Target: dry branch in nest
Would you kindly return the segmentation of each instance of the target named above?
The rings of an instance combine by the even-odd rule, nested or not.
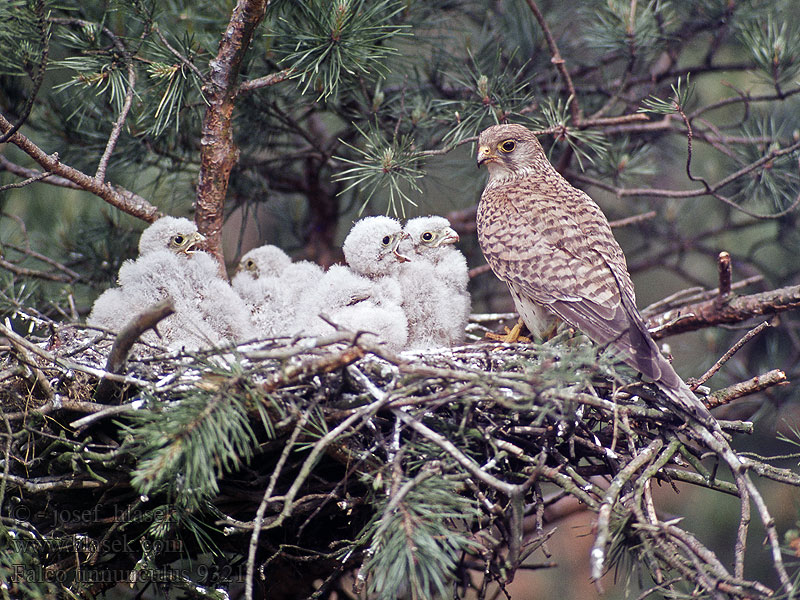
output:
[[[640,567],[641,588],[674,595],[695,593],[715,598],[765,598],[792,586],[775,541],[778,532],[758,491],[742,482],[752,474],[787,486],[800,487],[799,476],[764,459],[738,457],[742,471],[733,478],[708,431],[662,408],[659,393],[583,339],[566,333],[545,344],[498,345],[481,342],[445,351],[392,356],[345,331],[326,339],[279,339],[190,354],[137,345],[124,373],[110,374],[105,367],[114,336],[86,328],[58,326],[48,339],[25,338],[3,326],[8,343],[0,357],[0,379],[6,435],[3,483],[4,525],[15,532],[17,559],[55,591],[60,585],[75,593],[97,593],[123,580],[134,585],[151,581],[178,588],[244,590],[246,597],[291,598],[318,594],[343,586],[343,576],[370,598],[461,596],[471,587],[480,599],[512,579],[519,568],[554,566],[546,545],[554,523],[546,517],[575,501],[596,515],[593,550],[586,558],[595,579],[627,557]],[[732,565],[724,565],[694,531],[660,512],[653,488],[691,486],[739,499],[740,521],[727,535],[736,547]],[[763,548],[747,548],[750,518],[764,522],[777,583],[744,577],[752,554],[763,555]],[[91,401],[100,381],[114,382],[122,402],[104,404]],[[770,376],[714,395],[745,394],[781,379]],[[749,422],[720,422],[727,436],[750,433]],[[185,570],[190,557],[195,571]]]

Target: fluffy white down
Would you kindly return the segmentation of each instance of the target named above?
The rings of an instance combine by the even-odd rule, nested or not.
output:
[[[304,333],[308,323],[313,316],[307,308],[315,303],[313,299],[317,283],[322,279],[324,272],[320,266],[309,261],[301,261],[288,265],[278,276],[260,277],[247,286],[248,303],[253,311],[253,322],[262,337],[274,337],[291,336]]]
[[[308,295],[303,311],[310,316],[305,332],[311,335],[323,335],[333,333],[336,328],[318,316],[322,314],[338,327],[345,330],[367,334],[366,339],[373,343],[383,343],[390,350],[397,351],[403,348],[407,340],[408,331],[406,318],[399,301],[386,298],[380,281],[371,280],[354,272],[350,268],[340,265],[332,265],[320,281],[313,293]]]
[[[393,252],[392,244],[395,238],[402,235],[402,226],[397,220],[384,216],[365,217],[354,224],[344,242],[342,249],[348,266],[356,273],[370,277],[381,277],[399,273],[399,262]],[[388,237],[391,241],[385,242]]]
[[[170,250],[170,241],[177,235],[188,238],[197,232],[194,224],[187,220],[165,217],[150,226],[142,235],[140,242],[141,255],[134,261],[126,261],[119,270],[118,287],[108,290],[97,299],[87,322],[118,331],[131,319],[157,302],[172,297],[176,312],[160,322],[157,328],[161,339],[151,330],[142,335],[143,341],[166,346],[170,348],[192,350],[241,340],[252,334],[248,310],[244,302],[219,275],[217,262],[211,255],[199,251],[186,254],[182,251]]]
[[[244,275],[248,275],[254,279],[262,277],[272,277],[279,276],[292,262],[291,258],[279,247],[272,245],[264,245],[252,249],[243,255],[239,262],[239,266],[234,280]]]
[[[421,350],[459,345],[464,342],[466,325],[470,314],[471,302],[467,289],[468,279],[468,269],[465,257],[453,244],[458,238],[445,217],[431,216],[409,220],[404,229],[408,237],[402,241],[399,249],[400,253],[408,256],[411,260],[401,265],[400,281],[403,292],[403,306],[409,325],[408,349]]]
[[[264,338],[278,335],[282,318],[278,311],[283,310],[283,292],[280,277],[292,264],[291,258],[281,249],[273,245],[265,245],[253,249],[243,255],[231,283],[234,290],[244,301],[250,313],[250,317],[253,327],[253,336]]]

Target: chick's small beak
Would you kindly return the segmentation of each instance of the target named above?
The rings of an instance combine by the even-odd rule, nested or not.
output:
[[[460,238],[456,231],[451,228],[448,228],[444,237],[441,243],[443,245],[454,244],[460,241]]]
[[[184,247],[183,252],[189,254],[196,252],[200,250],[199,245],[206,240],[206,237],[198,232],[193,232],[189,237]]]
[[[408,257],[398,252],[399,244],[405,239],[410,237],[409,233],[403,232],[399,235],[397,235],[392,246],[392,252],[396,258],[400,263],[412,261]]]
[[[497,155],[493,152],[489,146],[485,145],[481,145],[478,149],[477,154],[477,166],[479,167],[485,162],[491,162],[497,160]]]

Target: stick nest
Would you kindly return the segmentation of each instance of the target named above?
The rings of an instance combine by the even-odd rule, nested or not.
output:
[[[7,550],[3,550],[0,574],[19,591],[51,593],[61,588],[89,597],[124,581],[133,585],[157,584],[212,597],[218,592],[238,589],[272,598],[320,597],[343,586],[373,598],[463,596],[470,587],[479,599],[506,585],[518,570],[556,566],[546,543],[560,514],[584,509],[596,513],[593,548],[586,559],[594,579],[627,560],[637,568],[630,585],[676,598],[698,592],[716,598],[764,598],[791,587],[768,508],[732,475],[698,427],[663,407],[659,393],[583,338],[566,333],[546,343],[506,345],[476,341],[460,348],[395,356],[363,343],[359,336],[345,331],[325,339],[278,339],[188,354],[138,345],[116,375],[105,370],[114,335],[84,327],[36,323],[35,335],[23,337],[3,327],[8,342],[0,356],[0,386],[6,433],[2,501]],[[724,565],[695,534],[658,511],[654,487],[689,485],[739,499],[740,518],[729,534],[735,545],[733,565]],[[767,527],[776,582],[744,578],[751,504]],[[797,488],[800,477],[761,458],[740,456],[744,472]],[[752,432],[749,422],[720,422],[726,436]],[[16,564],[37,575],[28,582],[10,577]]]

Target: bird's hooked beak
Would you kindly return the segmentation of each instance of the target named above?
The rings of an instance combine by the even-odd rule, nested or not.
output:
[[[405,255],[398,253],[398,248],[401,242],[405,239],[409,238],[410,236],[407,232],[402,232],[398,235],[397,235],[391,248],[392,252],[396,258],[400,263],[409,262],[412,260]]]
[[[195,232],[189,235],[181,251],[188,255],[200,251],[199,245],[206,240],[206,237],[198,232]]]
[[[477,166],[480,167],[483,163],[488,162],[495,162],[499,159],[497,155],[488,145],[482,145],[478,147],[477,156]]]
[[[460,241],[460,238],[458,234],[453,228],[447,227],[441,239],[436,246],[454,244]]]

